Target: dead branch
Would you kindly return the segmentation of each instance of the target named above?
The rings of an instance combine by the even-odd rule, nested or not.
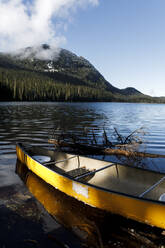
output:
[[[144,157],[153,158],[165,158],[165,155],[158,154],[154,154],[139,152],[131,151],[120,149],[104,148],[100,146],[92,146],[76,143],[68,143],[63,141],[59,141],[55,139],[50,139],[49,138],[48,143],[50,143],[60,147],[67,147],[74,148],[81,151],[82,150],[87,154],[91,154],[108,155],[117,155],[129,157],[136,157],[146,158]]]

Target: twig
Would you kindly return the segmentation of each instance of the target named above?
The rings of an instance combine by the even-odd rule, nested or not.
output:
[[[132,141],[130,139],[132,136],[134,141],[135,137],[133,137],[134,134],[139,132],[142,128],[134,130],[131,134],[126,137],[124,141],[124,144],[127,144],[128,140]],[[136,136],[136,140],[137,142],[137,138]],[[139,137],[138,136],[138,138],[139,138]]]
[[[115,134],[116,136],[117,134],[117,140],[121,142],[121,144],[124,144],[123,137],[121,136],[116,128],[114,128]]]

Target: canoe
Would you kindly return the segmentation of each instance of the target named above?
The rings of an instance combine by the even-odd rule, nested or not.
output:
[[[120,215],[133,220],[161,228],[165,229],[165,174],[131,166],[91,158],[52,150],[40,147],[21,144],[17,144],[16,147],[17,156],[18,160],[24,164],[34,173],[55,188],[76,199],[95,208],[110,212],[110,213]]]

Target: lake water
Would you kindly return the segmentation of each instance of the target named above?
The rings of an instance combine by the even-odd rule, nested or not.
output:
[[[53,132],[54,129],[61,128],[66,131],[75,134],[79,137],[84,136],[84,128],[88,128],[89,131],[88,140],[91,136],[91,130],[94,130],[95,134],[98,135],[98,140],[102,138],[103,129],[105,129],[109,135],[109,138],[112,139],[111,135],[114,128],[117,128],[118,132],[125,136],[126,136],[136,129],[143,127],[146,135],[139,135],[143,142],[145,151],[152,153],[156,153],[165,154],[165,105],[161,104],[145,104],[123,103],[33,103],[25,102],[19,103],[7,102],[5,103],[0,103],[0,159],[4,158],[9,159],[15,157],[15,146],[16,142],[28,142],[34,144],[47,145],[47,141]],[[157,164],[158,170],[163,169],[163,165],[164,159],[160,159]]]
[[[19,201],[27,197],[27,192],[23,187],[21,180],[15,172],[16,166],[16,155],[15,146],[16,142],[28,142],[32,144],[43,146],[50,146],[47,141],[53,133],[54,129],[61,129],[76,135],[79,137],[84,138],[84,128],[88,129],[89,133],[87,137],[89,141],[92,137],[92,130],[94,130],[98,140],[102,139],[103,128],[105,129],[111,140],[113,139],[112,134],[115,127],[121,135],[126,136],[135,130],[143,127],[145,131],[145,136],[138,134],[143,140],[143,145],[141,149],[151,153],[165,154],[165,105],[157,104],[144,104],[122,103],[39,103],[24,102],[20,103],[8,102],[0,104],[0,208],[2,204],[8,209],[13,210],[18,209],[23,205]],[[165,159],[149,159],[145,160],[146,168],[165,172]],[[32,205],[31,207],[34,213],[39,213],[40,211]],[[42,223],[50,223],[47,216]],[[6,221],[3,223],[8,223],[8,217],[6,214]],[[27,209],[27,202],[31,203],[28,200],[24,203]],[[36,239],[35,232],[31,239]],[[10,243],[15,242],[14,237]],[[107,160],[112,158],[105,157]],[[0,211],[0,216],[3,215]]]

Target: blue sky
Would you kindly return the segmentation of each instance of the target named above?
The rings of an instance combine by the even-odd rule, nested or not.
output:
[[[88,59],[102,74],[110,83],[119,88],[134,87],[144,93],[155,96],[165,96],[165,33],[164,29],[165,25],[165,0],[45,0],[0,0],[0,51],[9,51],[33,45],[48,43],[51,45],[63,47],[72,51]]]
[[[67,41],[65,45],[66,48],[86,58],[103,74],[105,78],[115,86],[121,88],[132,86],[144,93],[155,96],[165,96],[165,19],[165,0],[102,0],[97,7],[89,6],[84,10],[78,10],[72,21],[69,25],[65,34]]]

